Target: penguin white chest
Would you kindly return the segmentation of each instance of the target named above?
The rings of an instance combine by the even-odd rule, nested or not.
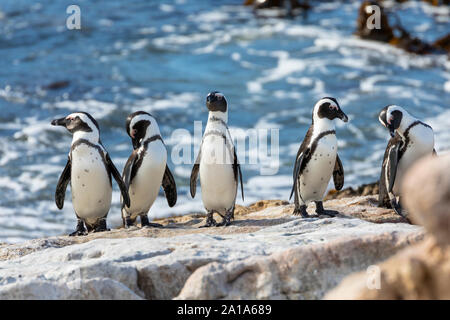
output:
[[[311,201],[321,201],[327,188],[328,184],[333,172],[336,160],[337,150],[337,140],[335,134],[328,134],[317,141],[317,144],[307,164],[299,178],[299,185],[300,195],[299,199],[300,203],[306,204]]]
[[[405,150],[398,164],[396,176],[393,190],[395,194],[400,194],[401,182],[405,174],[410,167],[419,159],[427,155],[431,155],[433,151],[434,147],[434,134],[432,129],[422,125],[418,125],[410,129],[408,143],[405,147]]]
[[[129,193],[131,204],[130,208],[124,208],[133,218],[140,214],[148,212],[156,199],[160,189],[166,166],[167,158],[167,151],[164,145],[161,141],[155,141],[148,144],[147,149],[140,151],[144,154],[142,162],[138,170],[129,187]]]
[[[106,216],[110,208],[112,193],[111,181],[103,160],[103,156],[98,149],[84,144],[80,144],[71,151],[71,186],[73,207],[78,217],[82,218],[89,223],[95,223],[98,219]]]
[[[214,210],[223,214],[234,205],[237,189],[237,184],[234,177],[234,173],[232,165],[234,160],[233,145],[225,145],[225,140],[222,136],[211,135],[206,137],[202,145],[200,166],[199,170],[203,204],[207,210]]]

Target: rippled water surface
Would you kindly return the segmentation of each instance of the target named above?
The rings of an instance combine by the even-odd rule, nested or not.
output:
[[[259,166],[243,165],[247,204],[259,199],[276,198],[287,199],[291,184],[291,167],[298,147],[309,125],[312,106],[322,96],[335,96],[351,120],[348,124],[338,123],[339,153],[346,171],[346,186],[376,181],[388,134],[377,121],[377,113],[384,105],[395,103],[405,107],[435,128],[438,153],[450,149],[450,64],[446,56],[413,56],[383,44],[358,40],[353,34],[359,2],[320,2],[307,16],[290,19],[256,17],[250,9],[233,0],[213,1],[194,0],[176,1],[77,1],[81,8],[82,31],[68,31],[65,27],[67,1],[44,1],[2,0],[0,10],[0,241],[15,242],[26,239],[69,232],[76,226],[69,193],[64,210],[58,211],[54,202],[55,185],[67,158],[71,136],[62,129],[50,126],[51,119],[79,110],[89,112],[99,121],[103,143],[120,171],[131,151],[131,144],[124,129],[124,120],[131,111],[147,110],[157,117],[161,131],[170,152],[177,143],[190,141],[172,136],[173,129],[182,128],[194,133],[194,120],[206,120],[205,96],[209,91],[218,90],[224,93],[229,101],[231,129],[252,129],[279,128],[280,166],[277,176],[260,176]],[[448,12],[413,1],[402,6],[399,15],[406,29],[431,42],[450,31]],[[199,194],[194,201],[188,195],[188,184],[191,166],[170,164],[180,190],[177,207],[169,208],[161,196],[150,211],[154,217],[202,210]],[[120,224],[119,193],[114,185],[113,205],[107,222],[112,226]],[[57,81],[68,81],[68,86],[55,90],[46,87]],[[246,154],[240,153],[240,160],[247,163]]]

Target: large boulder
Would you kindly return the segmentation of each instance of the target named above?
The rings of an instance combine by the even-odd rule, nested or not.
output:
[[[171,299],[176,297],[180,299],[223,298],[280,298],[317,299],[352,272],[364,270],[370,265],[385,259],[406,246],[419,242],[423,237],[423,228],[392,219],[395,214],[388,210],[377,208],[370,196],[329,201],[324,203],[325,208],[338,210],[342,213],[338,218],[315,217],[313,204],[307,210],[312,216],[306,219],[292,216],[293,206],[280,201],[263,201],[249,207],[238,209],[234,224],[225,228],[198,228],[204,221],[202,215],[193,215],[159,221],[166,227],[162,229],[147,228],[127,230],[121,229],[79,237],[69,237],[65,236],[34,240],[14,245],[0,245],[0,299]],[[362,219],[375,220],[376,224]]]
[[[413,221],[424,226],[428,232],[426,241],[406,249],[377,266],[376,286],[367,285],[369,278],[368,273],[360,272],[350,276],[345,279],[334,289],[326,295],[326,299],[450,299],[450,177],[448,173],[450,169],[450,154],[438,157],[427,157],[417,162],[407,173],[402,184],[402,192],[405,204]]]

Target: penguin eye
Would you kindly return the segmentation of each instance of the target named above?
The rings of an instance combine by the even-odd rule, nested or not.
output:
[[[390,124],[391,124],[391,123],[394,119],[395,118],[391,115],[387,120],[387,123]]]
[[[338,109],[337,106],[330,104],[329,107],[330,110],[337,110]]]

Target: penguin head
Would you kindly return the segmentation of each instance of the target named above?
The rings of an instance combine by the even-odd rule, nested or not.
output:
[[[385,121],[385,125],[389,130],[391,136],[394,137],[396,129],[397,130],[398,130],[401,124],[404,117],[408,115],[406,111],[402,107],[395,105],[389,105],[382,110],[380,114],[380,117],[384,116],[383,121]],[[383,110],[387,109],[386,110],[385,112],[382,116]],[[381,118],[380,121],[382,121]]]
[[[156,135],[160,133],[158,125],[154,117],[150,114],[146,112],[142,111],[138,111],[131,114],[127,117],[126,124],[126,130],[132,141],[133,149],[139,148],[142,140],[146,137],[150,137]]]
[[[336,99],[331,97],[324,97],[317,102],[314,108],[313,119],[315,118],[333,120],[337,118],[341,119],[342,121],[347,122],[348,118],[346,114],[342,111]]]
[[[89,113],[85,112],[78,112],[67,115],[67,116],[59,119],[55,119],[50,123],[54,126],[62,126],[66,128],[70,132],[75,135],[76,134],[82,134],[86,139],[90,140],[90,136],[96,136],[98,141],[99,133],[99,126],[97,122]]]
[[[213,91],[208,94],[206,98],[206,105],[209,111],[214,112],[227,112],[227,102],[225,97],[222,93],[215,91]]]

